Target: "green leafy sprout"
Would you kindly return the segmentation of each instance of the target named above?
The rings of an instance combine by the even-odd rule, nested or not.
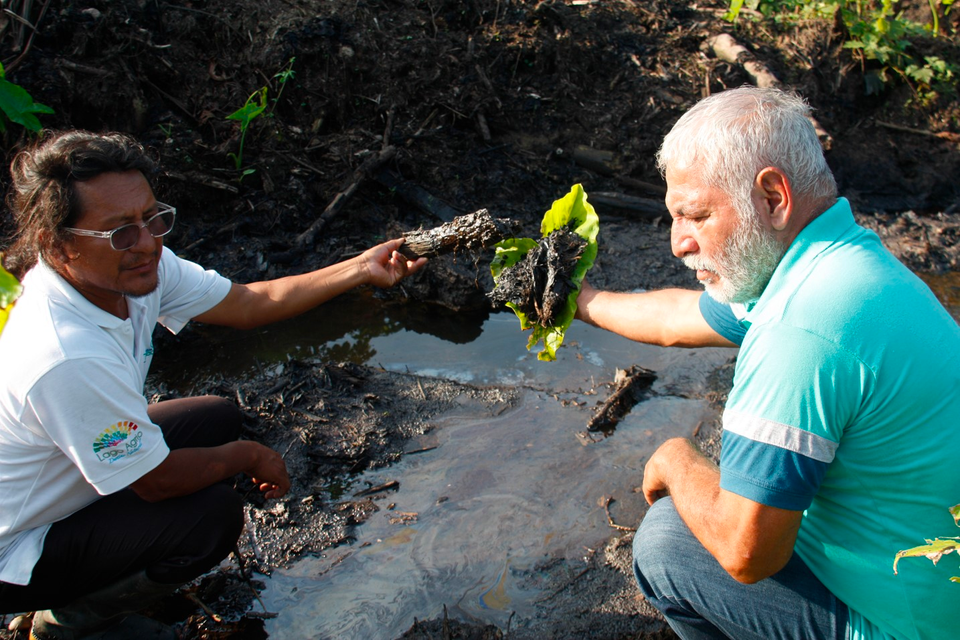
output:
[[[241,108],[227,116],[227,119],[240,122],[241,132],[239,149],[237,154],[232,153],[228,154],[234,161],[236,170],[241,171],[243,162],[243,150],[246,135],[252,122],[263,113],[267,105],[267,95],[268,87],[264,86],[249,96],[245,103]],[[255,171],[251,169],[246,169],[242,175],[248,175]]]
[[[296,57],[291,57],[284,68],[274,74],[273,78],[277,80],[279,84],[279,89],[276,97],[272,99],[271,114],[279,101],[287,82],[293,80],[296,74],[296,72],[292,69],[296,59]]]
[[[271,117],[287,83],[296,76],[292,66],[297,58],[291,57],[285,66],[272,77],[279,82],[279,89],[276,97],[270,100],[270,110],[267,110],[268,102],[267,95],[270,88],[265,85],[250,95],[241,108],[230,114],[225,118],[240,122],[241,133],[238,153],[229,153],[228,155],[234,162],[236,170],[241,172],[240,179],[255,172],[252,168],[243,169],[243,151],[246,136],[252,122],[262,115]]]
[[[567,195],[555,201],[550,209],[544,215],[541,225],[541,236],[545,237],[555,230],[567,227],[588,242],[571,275],[574,286],[567,299],[565,306],[552,326],[543,326],[532,321],[512,303],[506,303],[518,317],[523,331],[532,329],[527,346],[528,351],[543,340],[543,349],[537,354],[540,361],[555,361],[558,348],[562,345],[565,332],[571,324],[577,309],[576,302],[584,276],[594,264],[598,250],[597,237],[599,229],[599,219],[593,207],[587,200],[587,195],[580,184],[575,184]],[[537,241],[527,238],[508,238],[495,245],[496,253],[490,266],[495,284],[504,270],[522,260],[527,253],[537,245]]]
[[[5,133],[9,123],[15,123],[34,133],[39,133],[43,127],[35,114],[54,114],[53,109],[45,105],[34,102],[33,98],[24,88],[8,81],[5,76],[5,71],[2,64],[0,64],[0,133]]]
[[[7,321],[9,314],[13,307],[16,300],[22,292],[22,287],[16,278],[0,264],[0,331],[1,333]]]
[[[939,537],[933,540],[926,540],[927,544],[900,551],[896,554],[893,565],[893,572],[897,573],[897,565],[900,559],[906,557],[925,557],[929,559],[936,565],[943,556],[953,552],[960,554],[960,537]],[[960,503],[949,509],[955,523],[960,527]],[[951,582],[960,583],[960,576],[950,577]]]

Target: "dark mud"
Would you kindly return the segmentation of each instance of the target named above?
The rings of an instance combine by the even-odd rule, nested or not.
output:
[[[35,37],[17,39],[14,21],[0,35],[0,54],[10,79],[57,112],[42,119],[46,127],[129,131],[157,152],[164,170],[157,183],[158,198],[178,205],[181,221],[167,243],[175,252],[242,282],[302,272],[354,255],[377,241],[436,225],[480,208],[521,223],[520,237],[538,237],[542,213],[574,184],[581,183],[600,214],[599,254],[587,278],[596,287],[623,290],[697,286],[694,277],[669,252],[669,224],[656,205],[664,190],[652,158],[668,127],[701,96],[750,82],[743,70],[704,53],[703,42],[724,31],[732,34],[808,99],[833,140],[826,156],[855,212],[912,269],[933,273],[960,270],[960,143],[960,107],[954,93],[922,98],[910,84],[894,83],[882,94],[864,92],[868,64],[851,56],[832,22],[723,22],[724,2],[690,3],[659,0],[644,3],[478,0],[247,1],[203,0],[181,5],[151,0],[52,1],[34,9]],[[264,612],[255,595],[257,576],[300,556],[350,544],[351,528],[377,510],[389,510],[389,489],[359,497],[345,488],[356,471],[389,464],[405,454],[410,438],[429,429],[431,419],[468,398],[499,412],[515,401],[515,389],[483,388],[330,362],[295,362],[240,379],[205,380],[176,391],[154,382],[148,393],[153,399],[187,393],[212,393],[234,399],[245,413],[246,435],[284,452],[295,484],[286,498],[265,504],[243,483],[251,525],[241,538],[239,555],[157,609],[156,615],[178,625],[183,638],[262,638]],[[545,566],[537,577],[553,596],[543,603],[534,629],[541,637],[668,638],[661,620],[638,598],[629,570],[629,532],[611,529],[611,540],[581,567]],[[490,251],[457,251],[433,259],[423,271],[384,295],[400,305],[411,298],[474,314],[491,309]],[[420,620],[405,636],[413,638],[493,638],[508,635],[506,629],[479,628],[454,620]],[[225,118],[265,86],[269,106],[243,135],[237,122]],[[170,352],[204,349],[203,327],[189,327],[178,337],[157,333],[157,349]],[[960,61],[960,40],[954,37],[918,42],[918,52]],[[707,397],[720,405],[729,387],[733,366],[718,369]],[[718,425],[703,425],[696,438],[713,455],[719,450]],[[13,127],[3,137],[6,161],[22,140]],[[960,12],[953,11],[946,28],[955,34]],[[10,217],[2,217],[0,235],[11,233]]]

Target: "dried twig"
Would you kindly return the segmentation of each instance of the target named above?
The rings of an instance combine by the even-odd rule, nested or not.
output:
[[[949,132],[933,132],[880,121],[876,121],[876,125],[886,128],[897,131],[941,139],[951,142],[960,142],[960,134]]]
[[[607,518],[609,525],[617,530],[634,532],[637,529],[616,524],[613,519],[608,506],[615,500],[609,496],[603,496],[601,499]]]

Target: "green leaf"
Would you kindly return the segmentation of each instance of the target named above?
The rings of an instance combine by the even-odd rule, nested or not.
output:
[[[955,524],[960,527],[960,504],[957,504],[949,509],[950,514],[954,518]]]
[[[587,196],[580,184],[575,184],[566,196],[555,201],[550,209],[544,215],[541,225],[542,238],[559,228],[566,227],[587,240],[587,245],[571,275],[574,287],[568,297],[564,308],[558,315],[554,325],[546,326],[533,323],[511,303],[506,303],[520,319],[522,330],[533,329],[526,348],[530,350],[542,340],[544,348],[538,353],[538,359],[544,361],[556,360],[556,352],[562,344],[565,332],[571,324],[577,309],[576,301],[580,291],[580,286],[587,272],[594,264],[598,250],[597,237],[599,230],[599,219],[593,207],[587,200]],[[496,283],[502,270],[519,262],[537,243],[529,239],[507,239],[495,245],[497,252],[491,268]]]
[[[928,544],[900,551],[896,554],[893,566],[894,573],[897,574],[897,565],[900,558],[907,557],[917,557],[921,556],[926,557],[932,561],[934,565],[945,555],[960,550],[960,538],[938,538],[935,540],[927,540]]]
[[[0,77],[0,109],[9,120],[33,132],[38,132],[43,128],[34,113],[48,114],[54,113],[53,109],[45,105],[36,103],[27,91],[18,85],[12,83]]]
[[[15,302],[22,292],[22,286],[13,275],[0,265],[0,331],[1,333],[7,320],[9,313]]]
[[[268,88],[265,86],[251,95],[241,108],[227,116],[227,119],[239,121],[242,129],[246,129],[251,121],[263,113],[266,107],[267,99],[266,99]]]

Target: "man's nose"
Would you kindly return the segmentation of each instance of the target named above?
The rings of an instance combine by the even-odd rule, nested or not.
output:
[[[671,227],[671,249],[676,258],[681,258],[699,251],[699,245],[693,236],[683,228],[683,224],[674,221]]]
[[[156,240],[158,239],[153,236],[146,225],[140,225],[138,239],[134,246],[130,249],[137,252],[148,252],[156,250]]]

